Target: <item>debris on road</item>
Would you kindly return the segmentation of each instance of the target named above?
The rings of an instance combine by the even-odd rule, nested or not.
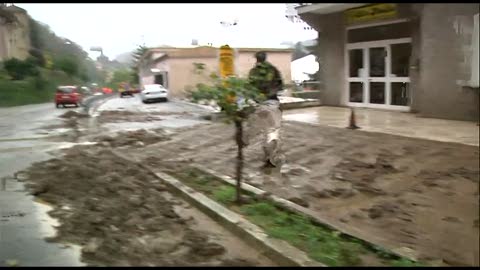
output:
[[[27,187],[33,195],[55,206],[50,213],[52,217],[58,218],[61,224],[58,228],[57,235],[48,241],[78,244],[82,246],[82,260],[93,266],[196,266],[200,265],[225,266],[238,263],[242,265],[263,265],[255,259],[235,256],[208,234],[193,227],[195,221],[180,216],[174,207],[180,207],[176,201],[166,196],[166,186],[153,176],[137,165],[117,158],[108,150],[92,146],[76,146],[65,150],[64,157],[36,163],[26,171],[28,176]]]
[[[60,117],[66,119],[75,117],[78,118],[86,118],[90,116],[87,114],[82,113],[78,113],[78,112],[70,110],[71,111],[69,111],[65,113],[58,117]]]
[[[171,138],[161,129],[157,129],[152,131],[148,131],[144,129],[139,130],[116,133],[115,137],[104,135],[93,139],[98,142],[103,146],[113,147],[130,146],[142,147],[146,145],[152,144],[168,140]]]

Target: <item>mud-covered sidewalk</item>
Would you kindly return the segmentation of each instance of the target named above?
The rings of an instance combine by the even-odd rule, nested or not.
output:
[[[423,261],[437,265],[479,265],[479,152],[478,147],[409,138],[377,133],[368,133],[330,127],[319,127],[293,122],[284,122],[283,138],[287,164],[279,171],[266,174],[260,169],[262,162],[262,151],[258,141],[246,149],[246,163],[245,174],[246,182],[307,207],[332,223],[353,228],[363,238],[397,249],[402,249]],[[134,149],[127,153],[158,168],[167,164],[196,163],[230,176],[234,177],[236,148],[233,138],[234,132],[233,127],[220,123],[206,124],[175,135],[172,140]]]

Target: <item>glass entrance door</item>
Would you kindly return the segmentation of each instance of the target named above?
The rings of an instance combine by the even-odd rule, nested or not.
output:
[[[411,39],[406,39],[377,41],[347,44],[347,86],[348,106],[382,108],[404,110],[408,110],[411,102],[409,90],[408,86],[410,81],[409,74],[409,64],[411,52]]]

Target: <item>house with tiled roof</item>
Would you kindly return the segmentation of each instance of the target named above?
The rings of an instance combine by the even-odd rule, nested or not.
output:
[[[163,85],[170,90],[172,96],[180,98],[185,97],[187,90],[199,83],[208,81],[208,75],[213,72],[217,74],[219,59],[218,60],[219,48],[204,46],[185,48],[161,47],[149,49],[139,61],[139,74],[140,82],[142,86],[155,83]],[[285,83],[291,82],[291,72],[290,67],[293,50],[289,49],[259,48],[237,48],[235,51],[235,66],[237,75],[246,76],[251,68],[254,66],[256,61],[254,56],[256,52],[261,51],[267,52],[267,60],[277,67],[281,73]],[[194,64],[202,64],[205,69],[205,76],[194,73]]]

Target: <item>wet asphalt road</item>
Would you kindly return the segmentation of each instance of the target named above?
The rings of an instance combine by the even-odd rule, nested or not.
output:
[[[26,193],[22,184],[11,177],[15,172],[25,169],[32,163],[49,159],[53,157],[50,153],[69,143],[49,140],[49,136],[61,134],[67,130],[61,128],[53,129],[45,129],[46,126],[62,124],[62,119],[58,117],[69,110],[81,111],[83,108],[56,109],[53,103],[6,108],[0,108],[0,266],[6,266],[12,263],[22,266],[81,266],[79,248],[75,246],[51,243],[47,243],[44,238],[54,234],[53,226],[56,221],[51,219],[47,214],[49,207],[44,204],[33,201],[33,197]],[[111,124],[108,129],[114,131],[161,127],[172,128],[190,126],[204,122],[197,117],[190,116],[206,113],[205,109],[185,103],[172,101],[164,103],[143,104],[138,96],[121,99],[116,96],[100,102],[97,110],[125,110],[139,112],[172,112],[176,114],[164,118],[160,123],[121,123]],[[182,117],[182,112],[190,113],[189,117]]]
[[[49,209],[47,206],[33,202],[33,197],[27,194],[24,190],[23,184],[10,178],[17,171],[27,168],[31,163],[48,159],[52,157],[48,152],[57,148],[62,143],[45,140],[48,135],[41,126],[61,124],[61,119],[57,117],[69,110],[79,110],[75,109],[56,109],[52,103],[46,104],[30,105],[8,108],[0,108],[0,266],[15,264],[22,266],[57,266],[66,265],[79,266],[83,264],[78,259],[79,251],[73,247],[67,248],[58,244],[47,243],[44,238],[50,236],[54,233],[52,226],[55,222],[50,219],[46,213]]]

